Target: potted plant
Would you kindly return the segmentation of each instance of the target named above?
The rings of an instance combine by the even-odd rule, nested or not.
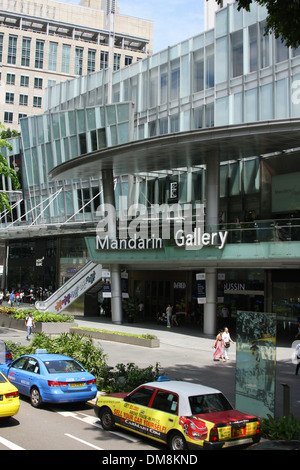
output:
[[[123,301],[123,310],[127,316],[127,319],[128,323],[133,323],[134,321],[135,316],[137,308],[137,302],[133,299],[129,299],[131,298],[124,300]]]

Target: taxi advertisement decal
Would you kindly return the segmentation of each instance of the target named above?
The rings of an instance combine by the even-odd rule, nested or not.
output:
[[[166,427],[159,424],[160,422],[159,420],[149,416],[141,416],[142,412],[141,411],[139,416],[137,412],[138,407],[130,406],[130,410],[122,412],[121,410],[115,409],[114,414],[115,421],[120,425],[125,427],[161,440],[166,441]]]

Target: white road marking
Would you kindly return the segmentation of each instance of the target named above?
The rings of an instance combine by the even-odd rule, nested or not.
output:
[[[79,420],[85,422],[85,423],[99,428],[102,430],[104,430],[99,422],[99,418],[88,415],[78,412],[78,415],[74,412],[62,411],[62,412],[55,409],[55,413],[56,412],[62,416],[67,417],[71,417]],[[108,431],[112,434],[126,440],[131,442],[136,443],[140,442],[141,438],[132,437],[123,433],[115,431]],[[84,417],[80,417],[79,415],[80,414]]]
[[[70,435],[72,434],[65,433],[65,437],[66,436],[77,441],[86,445],[97,450],[104,450],[104,449],[94,445],[86,441],[76,437],[77,436]]]
[[[25,449],[0,436],[0,444],[4,444],[3,445],[11,450],[25,450]]]

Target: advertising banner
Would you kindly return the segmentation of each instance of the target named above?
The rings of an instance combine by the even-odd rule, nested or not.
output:
[[[256,416],[262,418],[268,415],[274,416],[275,406],[276,353],[276,314],[256,312],[237,311],[236,336],[236,394],[235,407],[239,410]]]
[[[198,304],[202,304],[206,303],[206,278],[205,273],[198,273],[197,275],[196,273],[197,289],[197,298]]]

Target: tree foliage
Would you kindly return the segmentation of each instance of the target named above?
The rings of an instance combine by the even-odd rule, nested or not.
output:
[[[17,191],[20,187],[20,185],[17,173],[14,169],[10,167],[8,162],[1,152],[1,148],[8,148],[11,152],[12,148],[10,143],[6,139],[6,130],[5,132],[4,127],[0,122],[0,129],[2,129],[0,136],[0,175],[11,179],[13,189]],[[0,190],[0,213],[5,209],[11,210],[9,200],[9,195],[3,191]]]
[[[260,5],[266,7],[268,14],[266,22],[266,34],[272,31],[276,38],[281,38],[282,42],[288,47],[296,48],[300,46],[300,0],[235,0],[238,5],[238,10],[244,9],[249,12],[251,8],[251,4],[255,2]],[[216,0],[219,5],[222,5],[222,0]]]

